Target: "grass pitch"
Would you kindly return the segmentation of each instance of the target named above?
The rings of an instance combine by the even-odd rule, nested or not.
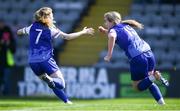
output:
[[[34,99],[30,98],[20,99],[17,98],[13,99],[9,99],[11,98],[6,99],[2,98],[4,99],[0,99],[0,110],[3,111],[180,111],[180,99],[165,99],[166,103],[166,105],[162,106],[157,105],[155,101],[151,98],[137,98],[139,99],[134,98],[130,98],[108,99],[88,100],[73,100],[74,105],[69,105],[65,104],[57,99],[51,99],[53,98],[47,99],[49,98],[43,99]]]

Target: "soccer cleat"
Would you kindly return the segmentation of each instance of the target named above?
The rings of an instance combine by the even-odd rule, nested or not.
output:
[[[156,102],[160,105],[165,105],[167,103],[165,103],[163,98],[160,99]]]
[[[73,104],[69,99],[66,103],[67,104],[71,104],[69,105]]]
[[[165,85],[167,88],[169,85],[168,79],[167,81],[165,78],[161,77],[160,80],[164,86]]]
[[[155,71],[154,74],[154,78],[155,76],[156,80],[162,81],[160,82],[167,87],[169,86],[169,84],[168,80],[167,80],[163,77],[162,76],[160,72],[159,71]]]
[[[42,79],[43,80],[47,83],[50,88],[55,88],[55,83],[48,78],[47,76],[43,76]]]

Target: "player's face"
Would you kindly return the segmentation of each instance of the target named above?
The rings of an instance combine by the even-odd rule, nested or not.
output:
[[[106,28],[110,29],[113,25],[113,23],[108,21],[106,17],[104,17],[104,24]]]

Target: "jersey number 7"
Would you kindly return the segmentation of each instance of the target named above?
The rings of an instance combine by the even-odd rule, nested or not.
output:
[[[36,30],[38,33],[35,43],[36,44],[38,44],[40,37],[42,33],[42,29],[36,29]]]

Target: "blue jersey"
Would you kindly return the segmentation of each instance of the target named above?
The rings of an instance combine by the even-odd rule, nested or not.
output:
[[[109,31],[112,29],[114,29],[115,30],[117,35],[116,40],[117,41],[115,41],[118,46],[125,51],[125,53],[129,59],[131,59],[143,53],[144,52],[146,52],[152,49],[150,47],[145,41],[140,38],[134,29],[130,26],[126,24],[120,24],[122,23],[118,24],[112,27]]]
[[[55,28],[50,28],[39,22],[34,22],[31,26],[23,28],[24,32],[29,35],[29,44],[30,42],[29,51],[29,57],[28,59],[29,63],[37,62],[41,62],[46,60],[52,57],[53,53],[52,39],[58,36],[59,36],[59,31]]]

